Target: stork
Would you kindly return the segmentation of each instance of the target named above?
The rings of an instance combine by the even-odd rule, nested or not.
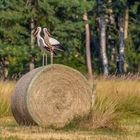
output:
[[[63,47],[61,46],[60,42],[53,38],[51,36],[48,30],[46,29],[48,28],[43,28],[44,36],[44,40],[46,44],[47,44],[51,51],[50,50],[51,56],[51,64],[53,64],[53,60],[54,50],[58,50],[62,52],[64,51]]]
[[[42,63],[43,67],[45,65],[44,60],[46,54],[46,66],[47,64],[47,52],[54,51],[50,49],[52,48],[49,48],[47,44],[46,44],[44,40],[41,36],[40,34],[41,32],[41,27],[36,27],[38,28],[35,28],[32,32],[33,35],[37,37],[37,42],[38,46],[41,50],[43,55]]]

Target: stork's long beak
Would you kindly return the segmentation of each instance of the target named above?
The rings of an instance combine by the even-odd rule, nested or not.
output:
[[[32,34],[35,36],[36,36],[38,32],[37,28],[34,28],[31,33]]]
[[[51,35],[47,29],[45,30],[48,35],[48,36],[52,36]]]

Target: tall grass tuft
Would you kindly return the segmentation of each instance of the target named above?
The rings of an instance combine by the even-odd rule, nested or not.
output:
[[[11,110],[10,112],[10,106],[11,94],[14,88],[15,84],[15,82],[13,81],[4,81],[0,80],[0,118],[3,117],[10,115]]]
[[[94,105],[91,109],[91,112],[87,115],[82,118],[77,117],[64,128],[69,129],[83,129],[90,130],[94,129],[105,128],[114,130],[122,128],[120,126],[119,119],[119,115],[116,111],[118,107],[118,99],[114,99],[107,97],[97,97]]]
[[[117,113],[116,112],[118,104],[117,103],[117,99],[114,99],[110,97],[97,97],[94,107],[92,109],[91,127],[95,129],[100,128],[107,128],[112,129],[117,128],[119,127],[118,118],[119,118]]]

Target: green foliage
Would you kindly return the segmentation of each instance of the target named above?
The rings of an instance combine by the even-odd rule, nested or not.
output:
[[[52,36],[60,41],[66,50],[65,54],[60,57],[55,58],[56,63],[60,63],[67,64],[70,66],[77,68],[85,72],[85,65],[84,42],[83,37],[84,29],[84,25],[82,19],[83,14],[85,9],[89,11],[93,7],[91,1],[86,2],[86,3],[79,0],[77,1],[58,1],[60,0],[48,1],[43,0],[41,1],[35,1],[31,3],[27,3],[26,1],[16,1],[14,0],[10,1],[6,1],[1,1],[0,14],[0,21],[1,19],[0,28],[0,55],[3,56],[7,55],[10,63],[10,75],[14,74],[19,72],[24,73],[28,71],[28,66],[32,52],[36,55],[36,65],[39,66],[41,65],[40,60],[41,62],[41,54],[37,46],[32,50],[30,50],[30,22],[31,18],[34,18],[37,26],[47,27],[51,32]]]
[[[31,31],[30,26],[30,22],[33,17],[35,21],[36,26],[47,27],[51,33],[53,37],[59,40],[65,49],[65,53],[61,54],[55,58],[55,63],[60,63],[68,65],[73,67],[85,73],[86,73],[85,48],[85,29],[82,17],[86,10],[88,17],[91,30],[91,51],[93,68],[96,73],[100,73],[101,66],[99,58],[100,57],[99,48],[98,24],[97,19],[98,8],[96,2],[91,0],[84,1],[84,0],[48,0],[38,0],[32,1],[27,3],[27,0],[22,1],[22,0],[17,1],[15,0],[1,0],[0,3],[0,54],[1,57],[7,57],[10,63],[9,68],[9,74],[12,75],[15,73],[26,73],[29,69],[29,64],[31,55],[35,55],[35,63],[36,67],[41,65],[41,55],[40,51],[36,45],[34,49],[30,49],[30,33]],[[140,54],[139,56],[140,49],[139,45],[140,43],[139,39],[140,31],[140,18],[139,13],[140,5],[139,1],[121,0],[116,1],[112,0],[112,3],[110,4],[105,1],[103,5],[104,9],[112,8],[117,20],[119,16],[123,11],[128,4],[129,8],[129,12],[130,16],[129,23],[129,37],[126,41],[125,52],[126,60],[129,65],[129,71],[138,72],[139,68]],[[108,25],[107,30],[107,34],[111,34],[117,47],[119,43],[118,29],[118,22],[116,19],[116,25],[112,26]],[[114,72],[115,66],[114,62],[110,62],[110,71]],[[111,55],[111,50],[107,56],[110,57]]]
[[[135,72],[140,72],[140,63],[139,65],[140,57],[140,40],[138,39],[140,34],[140,18],[139,14],[140,8],[140,2],[137,0],[132,1],[130,0],[121,0],[115,1],[117,0],[112,0],[112,3],[106,3],[106,7],[113,9],[113,13],[115,17],[115,24],[113,25],[107,24],[107,34],[110,35],[111,35],[112,39],[115,40],[115,45],[117,49],[117,53],[119,56],[119,17],[122,16],[123,18],[126,8],[130,9],[129,10],[128,24],[128,37],[125,41],[125,58],[124,58],[128,68],[127,69],[128,72],[132,72],[137,73]],[[110,67],[110,69],[114,71],[114,61],[113,63],[109,57]],[[110,53],[109,52],[108,57],[112,54]]]
[[[129,36],[127,40],[125,41],[126,43],[126,50],[125,54],[126,56],[126,60],[129,65],[129,71],[136,72],[140,72],[140,62],[139,64],[140,60],[140,42],[139,38],[140,34],[140,9],[139,11],[140,6],[140,2],[136,1],[132,4],[134,5],[130,5],[129,16],[130,14],[129,19]]]

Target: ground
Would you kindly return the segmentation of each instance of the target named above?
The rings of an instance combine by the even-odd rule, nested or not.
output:
[[[47,129],[36,126],[19,126],[15,121],[13,117],[5,117],[0,119],[0,140],[20,140],[24,139],[29,140],[66,140],[64,139],[69,140],[103,140],[139,140],[140,138],[140,118],[138,117],[134,117],[134,118],[130,120],[129,117],[122,120],[122,130],[113,130],[107,129],[87,130],[74,130],[76,129],[70,130],[61,130]]]

